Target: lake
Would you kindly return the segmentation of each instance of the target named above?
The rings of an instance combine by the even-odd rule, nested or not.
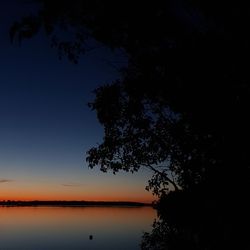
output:
[[[131,250],[140,249],[140,245],[142,234],[146,231],[150,232],[153,221],[156,216],[156,211],[149,207],[0,207],[0,250],[73,250],[110,249],[114,249],[118,250],[123,249]],[[90,234],[94,237],[91,240]]]

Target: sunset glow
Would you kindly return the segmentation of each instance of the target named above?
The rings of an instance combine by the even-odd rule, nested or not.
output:
[[[27,178],[23,180],[21,178],[14,180],[1,180],[0,185],[1,189],[0,200],[22,200],[26,201],[35,200],[78,200],[101,201],[134,201],[150,203],[155,199],[150,192],[145,190],[146,180],[146,175],[144,176],[145,182],[141,181],[140,185],[137,184],[138,178],[136,174],[122,174],[117,175],[109,174],[101,174],[101,176],[96,176],[94,170],[87,170],[82,169],[82,172],[90,174],[87,179],[84,175],[80,178],[76,178],[75,182],[71,181],[61,180],[61,183],[57,178],[47,181],[37,178],[37,181],[28,179]]]

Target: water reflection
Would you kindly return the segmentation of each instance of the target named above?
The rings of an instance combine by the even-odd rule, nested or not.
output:
[[[149,207],[141,207],[137,208],[131,207],[76,207],[72,208],[68,207],[0,207],[0,249],[25,249],[29,250],[50,249],[129,249],[140,249],[140,245],[142,233],[146,231],[150,231],[151,226],[156,214],[155,210]]]

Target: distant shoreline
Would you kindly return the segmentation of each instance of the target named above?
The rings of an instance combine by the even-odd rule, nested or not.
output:
[[[149,203],[118,201],[40,201],[37,200],[33,201],[0,201],[0,206],[3,207],[24,207],[28,206],[37,207],[47,206],[56,207],[91,207],[89,206],[95,207],[99,206],[100,207],[138,207],[151,206],[153,205]]]

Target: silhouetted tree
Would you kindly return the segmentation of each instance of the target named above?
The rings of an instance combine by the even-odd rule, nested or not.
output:
[[[149,183],[148,188],[161,198],[158,207],[158,211],[171,211],[160,227],[156,223],[153,233],[144,237],[146,242],[143,246],[150,249],[149,240],[155,238],[155,233],[165,226],[166,221],[180,232],[188,227],[191,235],[188,240],[197,238],[202,244],[190,243],[201,249],[216,249],[216,243],[211,245],[202,240],[208,232],[204,227],[211,229],[210,221],[214,221],[214,227],[223,228],[217,232],[223,239],[221,244],[229,243],[236,227],[243,236],[239,222],[248,219],[248,204],[250,168],[249,161],[249,118],[250,96],[248,64],[249,52],[249,31],[248,24],[249,8],[239,3],[219,3],[215,1],[175,0],[133,3],[132,1],[76,1],[73,3],[66,1],[42,1],[44,6],[37,16],[26,17],[13,25],[10,33],[12,40],[32,37],[42,26],[51,39],[52,45],[58,48],[60,56],[64,54],[73,62],[77,62],[79,55],[87,49],[89,38],[93,38],[111,48],[122,48],[128,56],[128,65],[122,72],[123,78],[95,90],[96,98],[89,106],[97,112],[98,119],[104,127],[104,137],[102,143],[88,151],[87,160],[91,168],[98,166],[105,172],[109,170],[116,172],[122,170],[134,172],[143,167],[153,170],[153,176]],[[62,34],[58,27],[68,32],[69,40],[57,37]],[[180,213],[185,224],[177,223]],[[185,211],[188,202],[189,220]],[[237,214],[237,219],[230,218],[230,214]],[[227,228],[231,228],[232,232],[228,233]],[[170,192],[172,196],[165,196]]]

